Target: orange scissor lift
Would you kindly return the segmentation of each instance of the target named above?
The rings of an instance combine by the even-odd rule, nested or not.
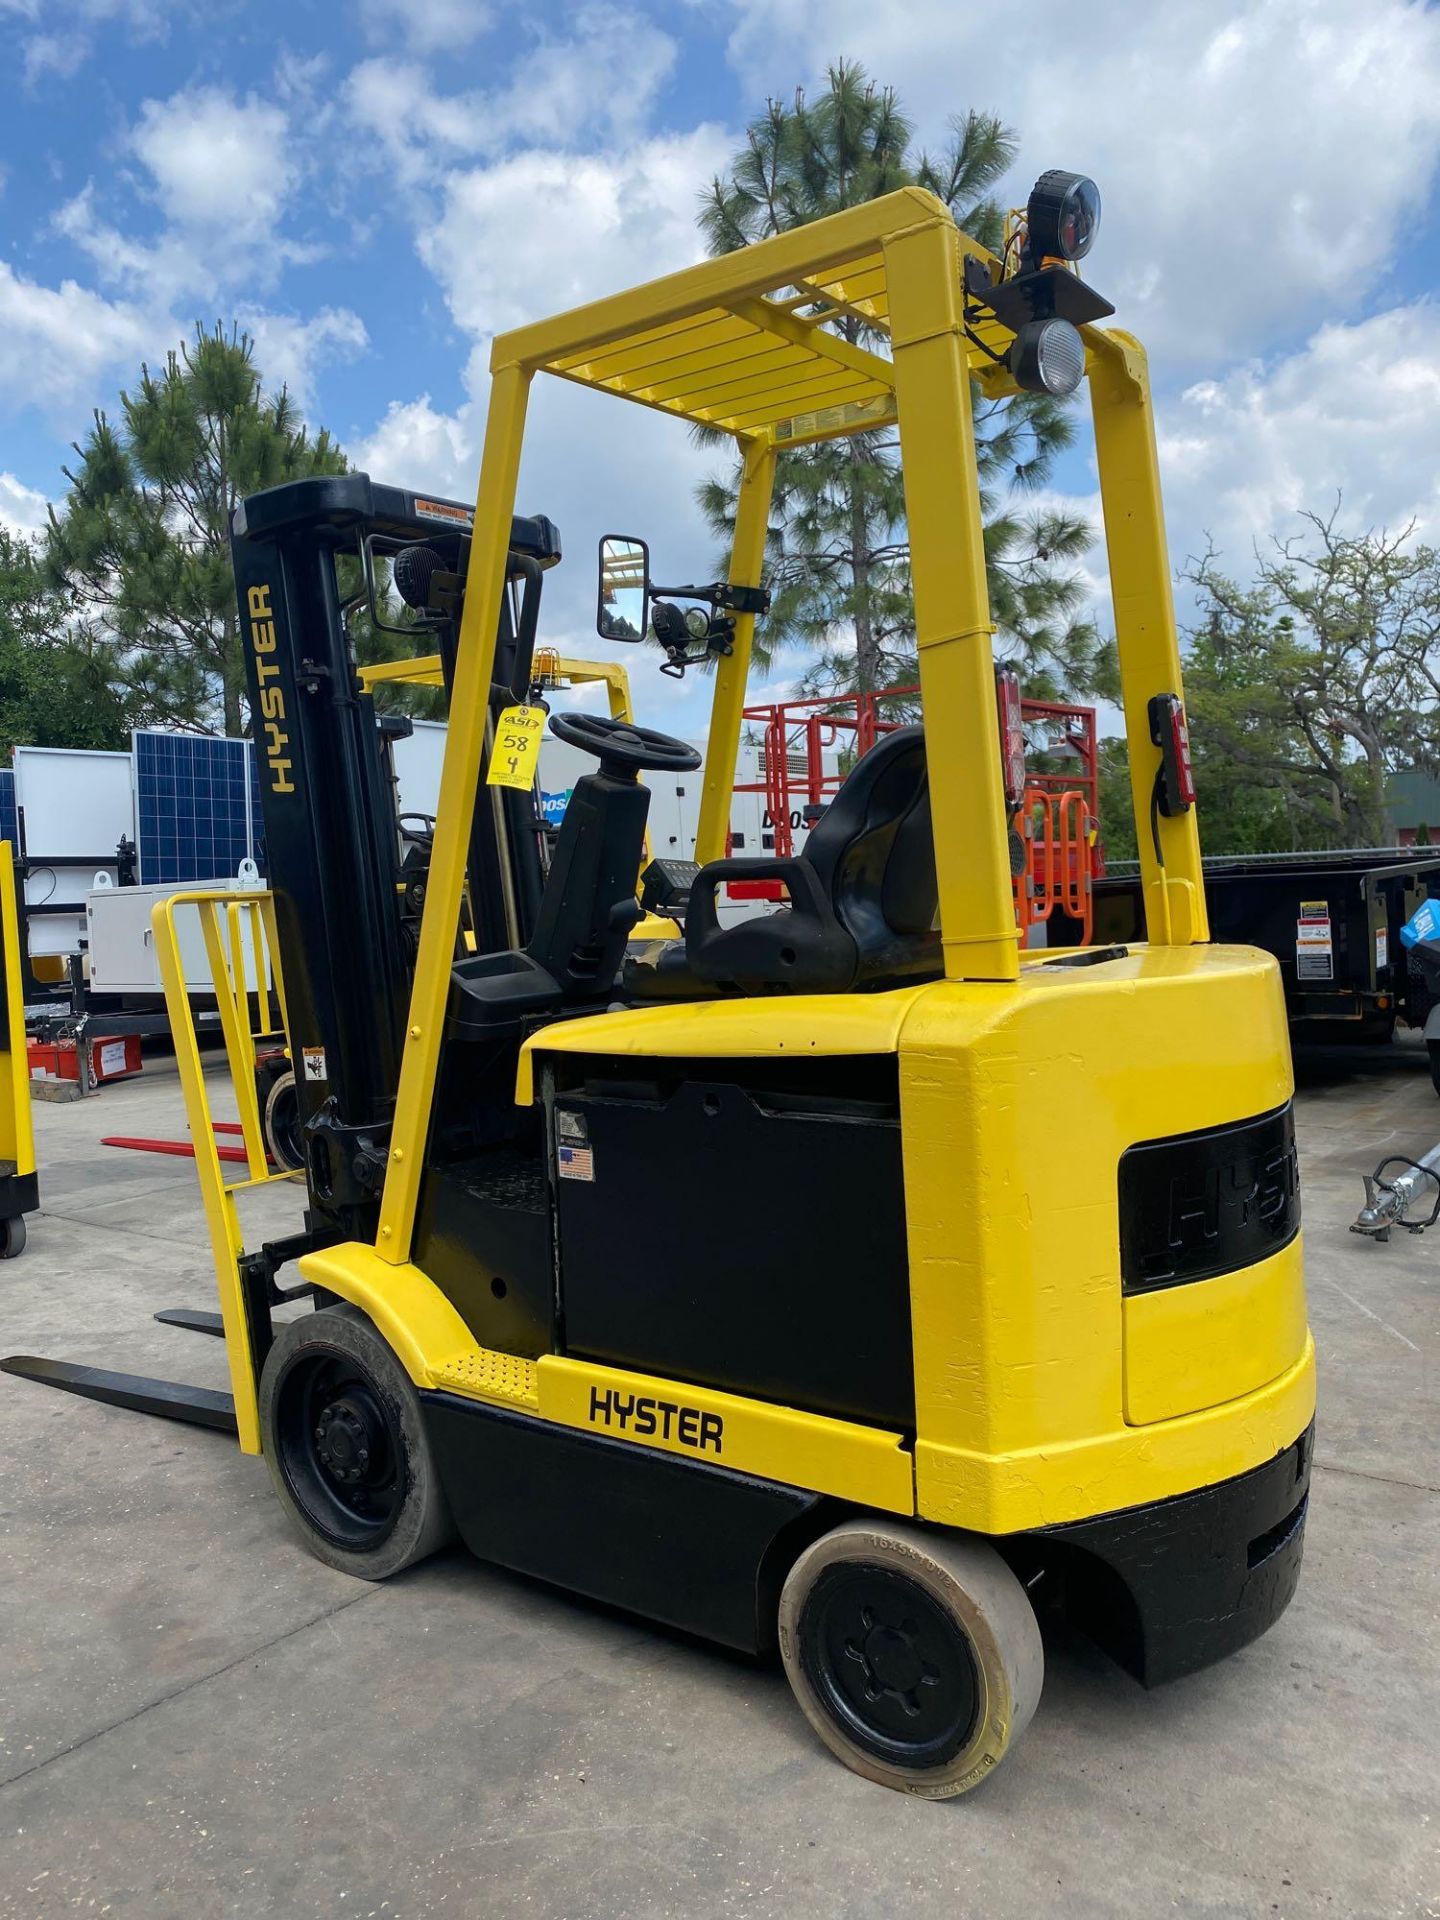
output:
[[[1093,882],[1104,872],[1103,849],[1098,837],[1098,760],[1095,710],[1080,704],[1024,700],[1019,702],[1020,729],[1035,766],[1027,766],[1010,825],[1018,840],[1012,885],[1022,944],[1090,944],[1093,931]],[[745,708],[744,718],[752,735],[759,733],[760,779],[736,784],[735,792],[763,795],[766,833],[774,833],[774,855],[788,858],[796,852],[796,835],[808,833],[851,768],[883,735],[906,722],[886,716],[886,708],[904,702],[913,713],[919,687],[905,686],[876,691],[805,698]],[[782,899],[781,883],[763,880],[730,882],[727,893],[734,899]],[[1051,922],[1065,922],[1064,939],[1050,943]]]

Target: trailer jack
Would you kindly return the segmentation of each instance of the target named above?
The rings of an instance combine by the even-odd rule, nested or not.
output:
[[[1379,1163],[1372,1174],[1364,1176],[1366,1202],[1349,1231],[1387,1242],[1395,1226],[1417,1235],[1440,1221],[1440,1142],[1434,1147],[1418,1161],[1402,1155],[1389,1156]],[[1406,1217],[1408,1210],[1425,1189],[1427,1181],[1434,1193],[1430,1213],[1423,1219],[1413,1220]],[[1405,1169],[1390,1179],[1387,1170],[1396,1166]]]

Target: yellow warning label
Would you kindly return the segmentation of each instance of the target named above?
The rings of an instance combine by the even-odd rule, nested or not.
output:
[[[502,710],[496,724],[495,740],[487,776],[487,784],[526,790],[533,786],[538,767],[539,748],[547,715],[546,707],[538,705],[512,705]]]

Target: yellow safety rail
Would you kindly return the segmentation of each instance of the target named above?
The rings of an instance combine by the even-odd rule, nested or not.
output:
[[[633,715],[628,676],[623,664],[562,656],[549,649],[537,648],[535,658],[537,679],[564,679],[574,684],[605,683],[611,717],[629,722]],[[359,667],[357,675],[363,691],[372,693],[377,687],[396,684],[438,688],[444,685],[441,659],[438,653]]]
[[[267,1158],[254,1071],[259,1040],[283,1045],[288,1031],[273,896],[267,891],[239,892],[227,889],[180,892],[154,905],[152,926],[214,1261],[240,1444],[245,1452],[261,1451],[253,1358],[238,1264],[245,1250],[236,1198],[239,1193],[293,1179],[291,1173],[272,1171]],[[230,1069],[246,1155],[246,1177],[230,1181],[219,1156],[191,997],[184,970],[178,918],[189,911],[198,914]],[[271,987],[279,1014],[278,1027],[271,1019]]]
[[[0,1159],[5,1171],[24,1177],[36,1172],[24,1010],[17,898],[11,842],[0,840]]]

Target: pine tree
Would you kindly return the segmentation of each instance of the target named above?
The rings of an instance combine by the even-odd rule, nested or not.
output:
[[[82,747],[112,750],[125,747],[132,718],[125,697],[117,683],[114,659],[105,644],[94,644],[71,632],[63,599],[47,589],[31,544],[0,526],[0,761],[8,761],[15,745]]]
[[[766,573],[774,601],[757,654],[762,666],[787,645],[809,650],[808,692],[872,689],[914,680],[917,670],[902,478],[894,433],[880,430],[781,454],[778,462]],[[1003,214],[991,193],[1015,157],[1015,136],[995,117],[972,110],[952,120],[950,140],[938,155],[913,152],[913,132],[893,89],[877,87],[857,63],[841,61],[829,69],[825,88],[813,101],[799,91],[790,105],[775,101],[748,127],[745,144],[704,194],[699,221],[712,255],[723,254],[914,183],[940,196],[965,231],[992,249],[1001,243]],[[1037,696],[1092,691],[1103,680],[1107,656],[1083,607],[1083,588],[1073,568],[1091,542],[1085,523],[1055,510],[1025,512],[1019,502],[1043,486],[1074,430],[1069,410],[1043,395],[988,402],[976,391],[976,430],[992,614],[997,626],[997,653],[1020,664],[1027,691]],[[699,504],[716,536],[727,539],[733,523],[737,482],[714,477],[699,489]],[[837,327],[852,341],[882,346],[853,318],[841,317]]]
[[[170,355],[158,374],[143,365],[137,388],[121,395],[122,426],[98,411],[73,471],[62,513],[51,513],[45,561],[48,582],[71,597],[80,633],[112,648],[133,700],[148,722],[203,728],[222,718],[226,734],[244,732],[243,666],[230,555],[230,528],[235,506],[250,493],[310,474],[344,472],[345,457],[324,430],[312,438],[286,389],[267,397],[248,335],[217,325],[213,331],[198,326],[194,340]]]

